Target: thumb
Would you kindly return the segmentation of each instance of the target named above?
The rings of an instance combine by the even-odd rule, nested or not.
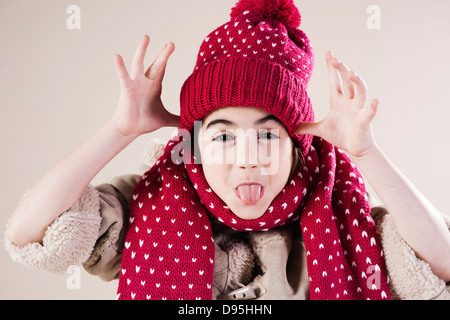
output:
[[[180,125],[180,116],[174,114],[168,111],[167,110],[166,116],[165,114],[164,125],[162,126],[169,127],[179,127]]]
[[[315,123],[303,122],[301,123],[300,123],[295,132],[295,135],[307,135],[320,136],[321,127],[319,122]]]

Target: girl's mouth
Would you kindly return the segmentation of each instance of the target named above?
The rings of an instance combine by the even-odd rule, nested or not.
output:
[[[254,205],[258,203],[258,202],[262,197],[264,193],[264,188],[259,184],[255,184],[249,183],[251,184],[242,184],[238,186],[235,190],[235,193],[238,198],[246,205]]]

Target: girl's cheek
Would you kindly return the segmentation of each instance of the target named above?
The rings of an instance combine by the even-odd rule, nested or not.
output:
[[[215,165],[232,164],[234,161],[233,152],[232,148],[224,146],[220,143],[210,143],[204,145],[202,152],[202,165]]]
[[[284,174],[285,171],[290,171],[292,164],[292,152],[293,144],[290,139],[282,139],[278,140],[275,140],[270,143],[264,148],[260,148],[260,159],[264,175],[275,175]]]
[[[275,175],[279,174],[280,170],[283,166],[289,166],[289,154],[285,152],[286,148],[281,140],[274,140],[264,143],[260,143],[259,154],[259,160],[261,167],[261,171],[262,175]]]

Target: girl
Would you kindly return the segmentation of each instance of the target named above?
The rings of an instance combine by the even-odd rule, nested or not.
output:
[[[82,263],[87,270],[105,280],[119,279],[118,298],[123,299],[339,299],[450,298],[446,282],[450,281],[450,219],[441,215],[408,181],[379,150],[372,133],[371,123],[377,112],[378,100],[366,107],[367,88],[363,80],[328,52],[327,57],[331,94],[331,111],[321,122],[314,122],[314,113],[306,91],[314,63],[314,55],[307,36],[299,29],[301,17],[292,1],[241,0],[232,11],[230,21],[210,33],[202,43],[194,71],[182,88],[180,117],[165,110],[160,97],[165,68],[175,45],[169,43],[146,72],[143,63],[150,37],[144,36],[133,60],[130,75],[119,54],[114,57],[122,90],[116,112],[96,134],[53,167],[28,193],[9,221],[7,247],[13,258],[30,266],[63,273],[70,264]],[[94,188],[89,183],[103,167],[138,136],[165,126],[179,126],[178,134],[157,152],[155,161],[143,177],[127,176]],[[371,206],[365,188],[359,168],[384,204],[384,208]]]

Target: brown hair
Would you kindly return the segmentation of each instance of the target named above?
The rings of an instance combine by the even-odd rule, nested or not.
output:
[[[304,166],[304,157],[302,153],[300,148],[294,144],[293,151],[293,160],[290,174],[290,178],[292,178],[292,176],[296,170],[300,165]]]

